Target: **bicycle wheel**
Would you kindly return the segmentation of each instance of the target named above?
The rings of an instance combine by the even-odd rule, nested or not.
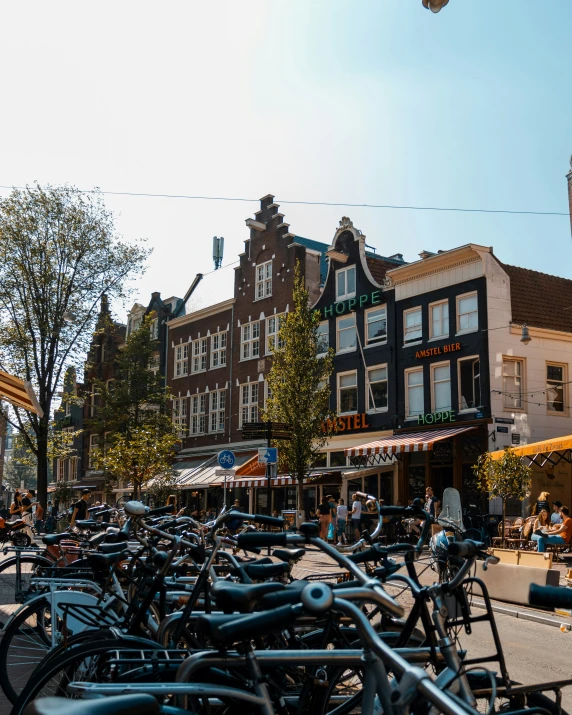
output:
[[[11,715],[21,715],[28,704],[37,698],[58,696],[65,698],[74,698],[67,691],[68,684],[74,681],[93,682],[133,682],[133,665],[128,656],[140,657],[142,651],[162,650],[158,644],[149,640],[132,637],[119,636],[115,638],[107,639],[78,646],[68,653],[64,651],[59,658],[49,658],[44,665],[40,665],[31,675],[26,687],[20,694],[14,705]],[[116,658],[117,651],[122,651],[126,656],[125,665],[122,670]],[[150,679],[155,679],[153,674]]]
[[[567,711],[558,709],[554,700],[541,692],[532,692],[523,694],[511,699],[503,695],[497,695],[491,708],[491,694],[480,695],[478,691],[490,690],[492,683],[498,688],[503,687],[503,682],[501,678],[493,673],[477,672],[466,673],[469,683],[477,698],[477,711],[481,713],[502,713],[508,715],[513,711],[521,711],[527,708],[541,708],[555,715],[568,715]],[[511,681],[512,686],[519,686],[519,682]]]
[[[21,556],[17,561],[16,557],[12,557],[0,562],[0,607],[5,606],[10,606],[15,603],[25,601],[35,590],[31,583],[31,579],[36,573],[40,567],[52,566],[52,563],[44,557],[37,555]],[[19,591],[17,590],[18,572],[18,561],[21,581]],[[0,608],[1,617],[3,620],[6,609]],[[0,627],[4,627],[4,623],[0,623]]]

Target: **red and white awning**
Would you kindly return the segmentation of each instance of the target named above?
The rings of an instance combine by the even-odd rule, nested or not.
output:
[[[435,442],[453,437],[477,428],[475,426],[465,427],[449,428],[427,431],[407,433],[393,436],[361,445],[361,446],[349,448],[345,450],[345,455],[349,457],[367,456],[377,454],[396,454],[408,452],[428,451],[432,450]]]
[[[233,481],[227,481],[227,487],[232,488],[240,488],[263,487],[268,486],[268,481],[266,477],[252,477],[254,478],[241,479],[237,479]],[[297,484],[297,480],[291,477],[285,476],[287,477],[279,477],[271,480],[271,486],[275,487],[278,486],[288,486]]]

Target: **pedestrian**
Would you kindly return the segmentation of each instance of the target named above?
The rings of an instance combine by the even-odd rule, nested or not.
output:
[[[54,509],[51,501],[48,501],[46,510],[45,519],[45,529],[46,533],[54,533],[55,529]]]
[[[331,522],[333,526],[335,534],[337,515],[337,505],[333,496],[334,495],[329,495],[326,497],[330,506]]]
[[[329,503],[327,497],[323,497],[321,502],[318,507],[318,511],[320,527],[320,536],[323,540],[327,541],[328,533],[329,526],[331,522],[331,508]]]
[[[36,507],[35,516],[35,527],[37,534],[41,534],[44,530],[44,509],[39,502]]]
[[[70,528],[74,528],[76,521],[85,520],[88,508],[87,503],[91,496],[91,491],[88,489],[83,489],[82,491],[81,498],[77,502],[73,504],[72,509],[72,515],[70,521]]]
[[[171,512],[174,513],[176,512],[176,503],[177,499],[176,495],[172,494],[168,496],[165,507],[172,507]]]
[[[353,498],[351,516],[352,525],[356,541],[360,540],[361,533],[362,503],[357,493],[354,493]]]
[[[545,509],[549,514],[551,510],[550,505],[548,500],[550,493],[546,491],[542,491],[539,496],[532,510],[532,515],[538,515],[542,509]]]
[[[233,504],[232,509],[236,510],[241,511],[241,508],[240,503],[238,499],[235,499]]]
[[[429,513],[433,517],[435,517],[435,506],[438,500],[435,496],[432,488],[427,486],[425,497],[425,511]]]
[[[569,515],[569,510],[567,506],[562,506],[560,509],[560,513],[562,514],[563,522],[555,527],[555,529],[548,534],[538,537],[538,552],[546,552],[546,545],[567,545],[570,543],[572,536],[572,519]]]
[[[17,489],[14,494],[14,500],[10,507],[10,516],[20,517],[22,509],[20,492]]]
[[[551,515],[551,524],[556,525],[562,523],[563,520],[560,511],[562,504],[560,501],[557,500],[552,502],[553,511]]]
[[[340,498],[338,501],[336,512],[336,527],[338,541],[338,545],[347,544],[346,534],[345,533],[347,520],[348,508],[345,504],[344,499]]]
[[[22,518],[26,524],[25,531],[33,542],[33,534],[32,530],[33,520],[33,506],[36,504],[35,499],[35,491],[29,488],[27,492],[21,499],[21,514]]]

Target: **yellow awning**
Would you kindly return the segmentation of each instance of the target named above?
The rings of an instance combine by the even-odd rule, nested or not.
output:
[[[41,417],[43,416],[43,411],[37,400],[36,396],[30,383],[22,380],[0,370],[0,400],[6,400],[16,407],[20,407]]]
[[[532,443],[518,447],[510,448],[511,452],[519,456],[528,456],[568,450],[572,448],[572,435],[568,435],[560,438]],[[491,453],[491,458],[494,460],[500,459],[506,450],[499,450]]]

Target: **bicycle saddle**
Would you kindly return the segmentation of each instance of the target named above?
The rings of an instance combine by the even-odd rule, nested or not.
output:
[[[89,566],[95,569],[104,569],[109,568],[112,564],[125,558],[121,552],[107,554],[101,553],[91,554],[87,557],[86,561]]]
[[[306,553],[305,549],[301,548],[295,549],[286,549],[278,548],[273,550],[273,556],[274,556],[284,562],[293,562],[297,561],[303,557]]]
[[[41,698],[34,701],[24,709],[24,715],[159,715],[159,705],[153,696],[142,694],[109,697],[96,700],[74,700],[56,697]]]
[[[49,545],[47,546],[59,544],[62,540],[70,538],[68,534],[64,532],[59,534],[51,534],[43,536],[42,540],[44,544]]]
[[[286,563],[281,562],[279,563],[261,564],[257,563],[251,564],[244,564],[242,567],[243,569],[249,577],[256,580],[267,579],[282,575],[290,572],[290,566]]]
[[[98,521],[92,520],[76,520],[75,523],[76,526],[81,529],[89,529],[94,528],[100,525]]]
[[[115,554],[122,551],[127,549],[128,546],[126,542],[119,542],[115,543],[103,543],[99,545],[99,549],[102,554]]]
[[[260,606],[264,609],[271,609],[288,604],[295,604],[300,602],[300,594],[304,587],[308,585],[309,582],[305,580],[299,580],[286,585],[284,589],[279,591],[268,593],[260,600]]]
[[[237,584],[219,580],[215,582],[211,589],[211,594],[214,598],[218,607],[226,614],[230,614],[237,610],[241,612],[250,612],[263,596],[272,592],[284,589],[284,584],[273,582],[249,585],[250,584]]]

